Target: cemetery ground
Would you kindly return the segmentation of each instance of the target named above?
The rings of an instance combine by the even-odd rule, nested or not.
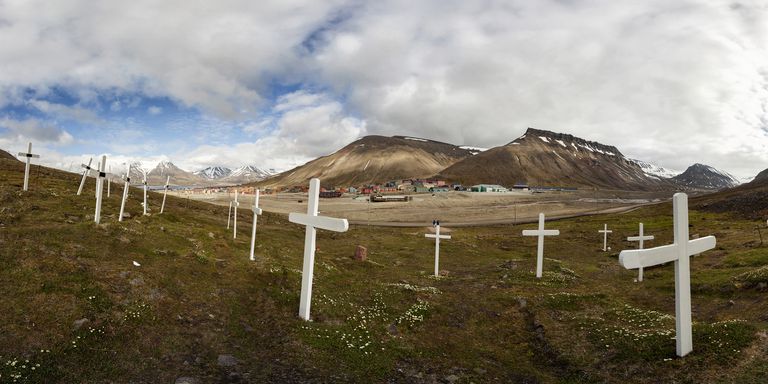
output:
[[[645,282],[634,283],[638,271],[621,269],[616,258],[620,250],[636,247],[624,239],[636,234],[638,221],[645,223],[645,233],[657,236],[646,248],[672,242],[671,204],[664,203],[617,215],[602,215],[547,222],[547,229],[560,229],[561,236],[546,238],[543,279],[534,279],[536,239],[521,236],[522,229],[533,229],[536,224],[454,228],[441,246],[441,278],[433,277],[433,241],[424,238],[427,228],[382,228],[353,225],[347,233],[318,232],[311,323],[298,319],[304,228],[290,223],[285,216],[266,213],[259,218],[255,263],[248,260],[252,216],[248,197],[241,202],[237,240],[226,228],[227,208],[168,196],[164,214],[157,214],[162,194],[150,193],[151,216],[141,216],[141,189],[133,189],[126,209],[133,217],[117,223],[122,187],[113,182],[111,198],[105,198],[101,225],[93,224],[93,179],[88,180],[83,196],[75,196],[79,176],[33,166],[29,192],[22,192],[23,164],[0,159],[0,351],[0,383],[105,382],[172,382],[184,376],[201,382],[546,382],[762,382],[768,373],[768,305],[764,297],[768,284],[768,248],[761,245],[754,221],[691,210],[691,235],[717,235],[718,248],[692,258],[693,352],[684,358],[675,357],[673,265],[645,268]],[[367,261],[352,260],[357,244],[368,248]],[[602,252],[602,236],[597,231],[609,224],[608,252]]]

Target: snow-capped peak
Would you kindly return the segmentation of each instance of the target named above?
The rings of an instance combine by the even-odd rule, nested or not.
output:
[[[671,169],[670,169],[648,162],[640,160],[634,159],[627,159],[632,162],[633,162],[639,166],[645,174],[650,176],[664,178],[671,178],[678,175],[683,172]]]
[[[218,179],[229,176],[232,172],[232,170],[228,168],[220,166],[211,166],[199,171],[193,172],[193,174],[209,179]]]

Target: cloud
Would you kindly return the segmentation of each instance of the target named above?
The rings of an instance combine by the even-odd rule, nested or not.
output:
[[[52,120],[86,122],[131,109],[146,99],[160,98],[203,115],[200,119],[178,118],[155,130],[174,132],[183,143],[181,157],[192,166],[258,161],[286,166],[332,152],[362,134],[404,134],[484,147],[505,144],[530,126],[573,134],[617,146],[627,155],[681,169],[697,161],[746,177],[768,166],[768,6],[758,1],[739,2],[700,0],[621,2],[602,0],[566,1],[404,1],[288,1],[272,3],[230,0],[215,3],[142,0],[105,4],[74,0],[45,3],[35,0],[23,2],[0,2],[0,63],[0,105],[31,105]],[[166,149],[145,135],[141,141],[121,141],[119,145],[150,157]],[[78,100],[69,106],[54,100],[58,89],[64,89]],[[104,94],[117,95],[100,106]],[[163,104],[162,118],[173,110]]]
[[[73,142],[73,136],[66,131],[49,122],[36,119],[17,120],[6,117],[0,118],[0,138],[7,146],[11,143],[30,141],[58,144],[68,144]]]
[[[162,113],[162,108],[160,107],[154,106],[150,106],[147,110],[147,112],[151,115],[158,115]]]

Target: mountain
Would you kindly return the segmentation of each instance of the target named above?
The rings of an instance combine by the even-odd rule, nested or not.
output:
[[[519,183],[525,183],[531,186],[594,187],[630,190],[654,190],[671,188],[669,182],[657,176],[649,176],[637,162],[627,158],[615,147],[587,140],[570,135],[529,128],[524,135],[505,145],[484,151],[455,163],[438,173],[438,177],[468,185],[487,183],[509,186]]]
[[[158,165],[147,173],[147,180],[150,185],[164,185],[169,175],[171,179],[169,183],[176,185],[185,185],[183,186],[199,185],[203,184],[206,180],[192,173],[179,168],[169,161],[161,161]]]
[[[383,136],[366,136],[346,146],[332,154],[317,159],[268,179],[257,184],[266,188],[306,185],[310,178],[319,177],[324,186],[330,187],[339,186],[355,186],[378,183],[405,178],[415,178],[430,177],[458,161],[472,156],[475,152],[454,145],[426,139],[402,136],[387,137]]]
[[[727,173],[706,165],[697,163],[689,167],[686,171],[681,174],[671,178],[671,180],[681,185],[689,188],[706,189],[714,189],[716,190],[735,187],[739,185],[739,181],[733,176]]]
[[[768,168],[758,174],[751,182],[733,188],[696,198],[692,201],[692,206],[708,211],[721,213],[726,212],[734,213],[740,217],[745,217],[750,219],[759,220],[763,223],[768,219]]]
[[[263,180],[272,176],[275,174],[274,170],[270,171],[263,170],[257,167],[251,165],[247,165],[231,171],[228,175],[222,178],[221,180],[229,183],[238,184],[248,183]]]
[[[653,177],[662,178],[666,179],[674,177],[682,173],[682,172],[662,167],[648,162],[635,159],[628,159],[637,164],[643,171],[647,175]]]
[[[5,150],[0,150],[0,159],[6,159],[13,160],[17,160],[17,158],[8,152],[4,151]]]
[[[210,180],[220,179],[228,176],[233,172],[230,168],[218,166],[211,166],[199,171],[193,172],[193,174]]]

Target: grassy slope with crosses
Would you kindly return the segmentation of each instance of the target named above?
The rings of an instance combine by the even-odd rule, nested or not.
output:
[[[112,196],[104,201],[102,225],[93,224],[93,178],[81,196],[75,196],[79,176],[34,166],[30,192],[21,192],[23,164],[0,159],[0,358],[0,383],[101,382],[171,382],[179,376],[194,376],[205,382],[585,382],[760,382],[768,373],[766,326],[768,311],[763,291],[768,283],[768,248],[760,246],[754,223],[720,215],[691,212],[691,234],[717,235],[719,247],[692,260],[694,352],[683,360],[674,357],[674,278],[672,265],[646,269],[644,283],[633,283],[636,273],[619,267],[616,250],[635,246],[621,239],[635,234],[639,220],[656,239],[648,247],[672,242],[671,205],[664,204],[620,215],[587,217],[547,223],[547,228],[560,229],[562,236],[546,238],[544,278],[535,280],[535,240],[519,234],[535,225],[453,229],[452,239],[441,242],[441,278],[432,278],[434,242],[424,238],[424,229],[353,227],[343,235],[318,231],[312,323],[297,318],[304,231],[283,217],[267,213],[259,219],[256,263],[248,260],[251,213],[248,198],[239,213],[239,237],[234,241],[226,228],[226,208],[169,197],[164,215],[141,216],[140,189],[133,189],[127,207],[133,218],[116,222],[122,187],[112,184]],[[602,238],[597,232],[605,221],[614,232],[608,237],[612,252],[601,252]],[[218,354],[233,354],[240,363],[227,369],[216,365]],[[361,263],[350,258],[358,244],[368,247],[370,260]],[[151,193],[149,203],[157,211],[162,195]],[[76,329],[75,320],[90,320]]]

